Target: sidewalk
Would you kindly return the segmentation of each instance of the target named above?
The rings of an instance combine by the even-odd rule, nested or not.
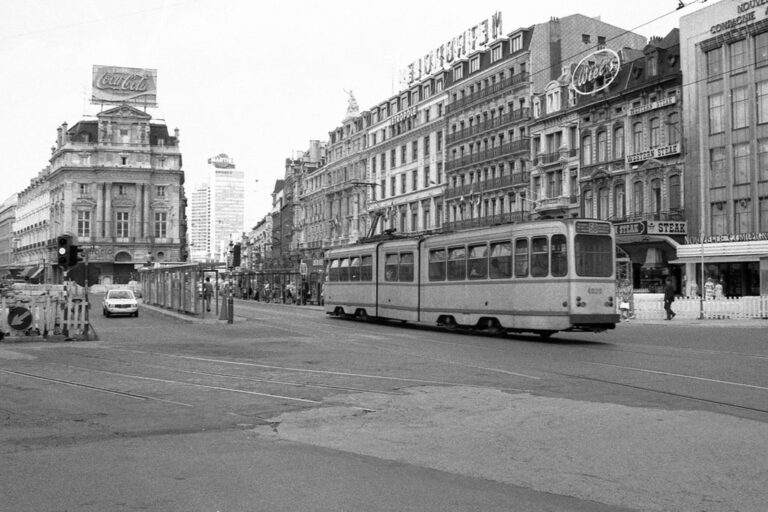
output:
[[[683,325],[688,326],[707,327],[730,328],[751,328],[768,327],[768,319],[703,319],[679,318],[677,317],[667,322],[662,315],[657,319],[639,319],[621,320],[620,324],[633,325],[655,325],[678,326]]]

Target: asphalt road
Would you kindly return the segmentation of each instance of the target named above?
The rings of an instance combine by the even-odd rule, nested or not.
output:
[[[236,323],[188,324],[142,307],[140,318],[102,318],[97,300],[92,317],[99,342],[0,344],[0,479],[0,511],[156,510],[161,511],[339,510],[670,511],[765,511],[768,471],[768,342],[763,324],[631,323],[602,334],[563,334],[546,341],[535,337],[491,337],[388,324],[364,323],[328,318],[317,308],[236,301]]]

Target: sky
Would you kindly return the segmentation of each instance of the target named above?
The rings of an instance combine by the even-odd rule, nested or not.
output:
[[[411,62],[500,10],[504,33],[578,12],[645,36],[663,36],[679,25],[679,17],[703,7],[703,0],[684,0],[685,8],[677,10],[680,0],[646,0],[638,3],[615,0],[549,0],[545,2],[439,1],[388,0],[384,2],[286,0],[278,2],[256,2],[249,0],[35,0],[1,0],[0,11],[0,202],[25,188],[48,162],[58,127],[65,121],[71,126],[102,108],[90,103],[92,67],[98,65],[157,69],[158,108],[147,110],[155,119],[164,119],[170,131],[178,127],[188,194],[195,184],[204,180],[208,158],[225,152],[246,175],[246,229],[251,227],[270,210],[275,181],[283,177],[285,159],[308,149],[310,140],[328,140],[328,133],[342,124],[351,90],[362,111],[368,109],[398,92],[397,75]]]

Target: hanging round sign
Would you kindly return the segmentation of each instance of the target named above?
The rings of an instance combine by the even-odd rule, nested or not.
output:
[[[612,50],[606,48],[597,51],[582,59],[573,71],[571,86],[576,93],[582,95],[591,95],[606,88],[614,81],[618,74],[620,69],[620,59],[618,54]]]

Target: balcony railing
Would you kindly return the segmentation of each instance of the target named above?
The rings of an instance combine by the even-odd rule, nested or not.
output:
[[[504,91],[506,89],[511,88],[516,89],[529,83],[529,74],[525,72],[505,78],[501,81],[479,90],[469,95],[459,99],[451,103],[446,106],[446,113],[449,114],[461,108]]]
[[[536,165],[550,165],[559,162],[561,154],[558,150],[557,152],[538,154],[536,157]]]
[[[555,209],[570,208],[572,205],[572,196],[566,195],[560,195],[558,196],[541,199],[537,201],[538,205],[536,206],[537,211]]]
[[[491,148],[479,151],[446,161],[446,170],[451,170],[474,164],[488,160],[499,158],[505,155],[515,154],[527,149],[529,144],[527,136],[526,138],[516,140]]]
[[[448,134],[446,139],[448,144],[451,144],[490,130],[497,129],[511,123],[519,122],[530,119],[531,117],[529,108],[522,108],[506,114],[486,120],[452,133]]]

